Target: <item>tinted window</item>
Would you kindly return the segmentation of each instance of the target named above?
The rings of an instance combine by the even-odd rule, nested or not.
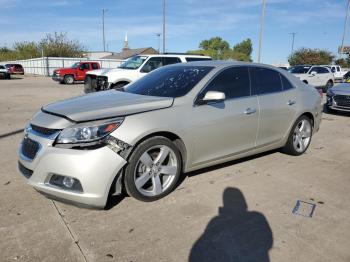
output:
[[[282,75],[280,75],[282,82],[283,90],[288,90],[293,88],[292,84],[290,82],[287,78]]]
[[[311,70],[311,72],[315,71],[320,74],[329,73],[328,69],[324,67],[313,67]]]
[[[164,57],[163,60],[163,65],[168,65],[177,63],[181,63],[181,62],[180,58],[176,57]]]
[[[296,67],[291,67],[288,71],[293,74],[305,74],[309,71],[310,67],[311,66],[294,66]]]
[[[340,72],[340,67],[337,67],[337,72]]]
[[[80,65],[80,68],[86,70],[86,69],[90,69],[89,63],[84,63]]]
[[[92,69],[98,69],[98,64],[96,63],[92,63]]]
[[[1,65],[0,64],[0,69],[5,69],[5,67]]]
[[[282,84],[280,76],[280,73],[274,70],[265,68],[255,67],[250,68],[252,83],[252,94],[264,94],[269,93],[278,92],[282,91]]]
[[[161,57],[153,57],[148,60],[142,69],[141,72],[150,72],[162,66],[163,66],[163,62]]]
[[[187,57],[185,58],[187,62],[202,61],[208,61],[212,60],[211,58],[203,57],[204,58],[196,57]]]
[[[226,99],[250,96],[250,83],[249,76],[248,67],[232,67],[225,70],[215,77],[206,88],[205,93],[208,91],[219,91],[225,93]]]
[[[172,66],[168,67],[164,67],[159,69],[128,85],[124,92],[126,92],[143,95],[155,96],[164,97],[178,97],[182,96],[186,94],[206,75],[211,71],[213,67],[199,66]]]

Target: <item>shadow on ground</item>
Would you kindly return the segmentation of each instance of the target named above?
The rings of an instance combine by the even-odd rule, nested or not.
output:
[[[273,243],[273,237],[272,232],[267,220],[262,213],[247,210],[247,205],[244,196],[240,190],[236,188],[226,188],[223,194],[223,207],[219,207],[219,214],[209,222],[204,232],[192,247],[188,262],[204,262],[208,261],[227,262],[269,262],[269,251],[272,247]]]

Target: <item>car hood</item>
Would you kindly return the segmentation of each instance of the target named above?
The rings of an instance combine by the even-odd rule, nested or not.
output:
[[[112,90],[108,91],[93,93],[57,102],[47,105],[42,108],[43,112],[67,118],[76,122],[81,122],[93,120],[103,119],[134,114],[148,111],[166,108],[172,106],[174,98],[146,96]]]
[[[113,69],[101,69],[90,71],[89,70],[88,74],[99,76],[109,76],[107,75],[111,73],[113,74],[117,72],[130,71],[126,69],[115,68]]]
[[[340,84],[339,84],[335,86],[330,89],[334,94],[343,95],[350,95],[350,84],[346,83],[342,83]]]

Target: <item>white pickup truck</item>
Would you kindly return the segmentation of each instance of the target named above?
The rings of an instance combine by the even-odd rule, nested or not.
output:
[[[84,92],[87,93],[101,91],[111,89],[119,89],[128,84],[142,77],[152,71],[162,66],[178,63],[190,62],[208,60],[212,60],[210,56],[183,54],[154,54],[152,55],[140,55],[134,56],[125,61],[120,67],[113,69],[102,69],[90,71],[86,73],[84,84]]]
[[[330,69],[334,76],[335,81],[337,81],[341,82],[342,81],[344,76],[346,73],[346,71],[342,71],[344,70],[340,67],[342,66],[336,65],[323,65],[321,66],[328,67]]]

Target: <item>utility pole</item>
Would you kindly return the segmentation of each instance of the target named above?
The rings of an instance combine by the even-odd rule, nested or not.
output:
[[[265,16],[266,2],[266,0],[262,0],[262,10],[260,23],[260,27],[259,42],[258,53],[258,57],[257,62],[260,63],[261,61],[261,50],[262,46],[263,32]]]
[[[167,52],[166,51],[166,0],[163,0],[163,53]]]
[[[109,10],[107,9],[102,9],[102,23],[103,39],[103,51],[106,51],[105,38],[105,13]]]
[[[160,53],[160,42],[161,40],[160,39],[161,33],[156,33],[158,45],[158,51],[157,49],[158,53]]]
[[[294,32],[289,34],[293,35],[292,36],[292,41],[291,54],[293,54],[294,50],[294,45],[295,37],[296,33]]]
[[[344,26],[343,36],[342,38],[341,49],[339,51],[340,55],[343,52],[344,44],[346,36],[346,32],[347,26],[348,16],[350,4],[350,0],[348,0],[346,12],[346,14]]]

